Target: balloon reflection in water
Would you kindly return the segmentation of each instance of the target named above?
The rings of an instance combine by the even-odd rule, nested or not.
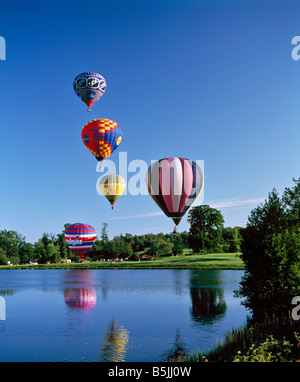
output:
[[[96,291],[94,288],[90,287],[85,287],[83,288],[66,288],[64,292],[64,298],[67,305],[72,308],[79,308],[79,309],[87,311],[95,307],[97,299],[96,295]]]
[[[99,361],[114,362],[124,362],[127,349],[127,345],[129,340],[129,334],[128,330],[121,326],[118,327],[115,318],[113,318],[112,322],[105,330],[101,344],[100,349],[100,354]]]

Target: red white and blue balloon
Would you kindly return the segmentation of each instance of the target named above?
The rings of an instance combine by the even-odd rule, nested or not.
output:
[[[93,245],[97,237],[95,229],[91,226],[87,224],[75,223],[66,228],[65,233],[65,239],[68,246],[73,253],[79,256],[82,260],[86,254],[90,249]]]

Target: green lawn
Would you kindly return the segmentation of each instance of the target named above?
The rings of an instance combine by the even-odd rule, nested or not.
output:
[[[194,268],[201,269],[244,269],[243,263],[236,253],[213,253],[215,254],[193,255],[195,254],[190,255],[184,254],[179,256],[158,258],[154,261],[126,261],[113,263],[108,261],[102,262],[89,262],[83,263],[61,264],[63,263],[55,264],[25,265],[13,266],[0,266],[0,269],[70,269],[157,269],[172,269],[176,268],[181,269],[190,269]]]

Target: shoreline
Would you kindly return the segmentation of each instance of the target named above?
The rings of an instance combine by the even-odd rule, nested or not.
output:
[[[0,270],[27,269],[107,269],[188,269],[211,270],[244,270],[245,268],[243,263],[237,253],[213,253],[215,254],[191,255],[182,255],[158,258],[154,261],[124,261],[120,262],[104,261],[95,261],[80,263],[63,263],[41,264],[36,264],[4,265],[0,265]]]

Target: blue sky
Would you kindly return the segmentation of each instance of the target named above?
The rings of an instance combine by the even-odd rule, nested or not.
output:
[[[12,1],[1,4],[0,33],[6,40],[6,61],[0,61],[1,92],[0,97],[0,177],[0,229],[16,230],[33,243],[45,232],[57,234],[61,232],[65,223],[81,222],[91,224],[100,233],[103,222],[107,222],[110,237],[127,232],[134,234],[172,232],[174,224],[172,220],[164,216],[149,196],[122,196],[112,212],[107,200],[96,193],[96,182],[102,174],[96,171],[97,162],[81,142],[81,129],[90,119],[107,118],[117,121],[124,134],[120,147],[111,157],[118,169],[120,152],[126,152],[128,163],[138,158],[150,165],[151,161],[170,156],[177,156],[204,161],[204,203],[219,209],[224,217],[226,226],[245,225],[250,211],[262,201],[274,187],[280,192],[293,185],[292,178],[299,176],[300,62],[292,59],[292,37],[300,35],[300,1],[161,0],[47,1]],[[94,71],[103,75],[108,83],[104,96],[93,106],[91,113],[87,113],[85,105],[74,94],[72,85],[75,75],[85,71]],[[185,216],[178,227],[178,231],[189,230]],[[128,173],[128,179],[136,173]]]

